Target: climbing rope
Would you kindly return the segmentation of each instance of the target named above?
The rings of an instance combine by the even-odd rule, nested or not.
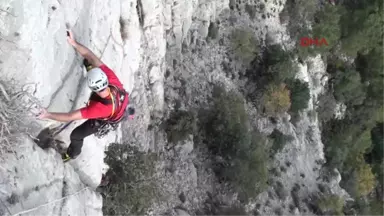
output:
[[[70,194],[59,199],[54,200],[50,202],[43,204],[33,208],[26,210],[20,212],[12,215],[13,216],[17,216],[21,214],[24,214],[29,212],[34,211],[41,207],[49,205],[53,203],[55,203],[63,200],[69,197],[71,197],[78,194],[83,191],[89,188],[90,187],[86,187],[72,194]],[[8,208],[7,208],[9,213],[11,213]]]

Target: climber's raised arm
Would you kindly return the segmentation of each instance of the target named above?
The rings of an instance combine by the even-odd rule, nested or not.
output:
[[[67,39],[70,44],[86,59],[87,59],[89,63],[93,65],[94,67],[98,67],[102,65],[103,63],[91,50],[86,47],[75,40],[72,32],[68,30],[68,37]]]
[[[43,119],[49,119],[62,122],[67,122],[75,120],[79,120],[84,119],[82,116],[81,112],[80,110],[76,110],[68,113],[61,113],[49,112],[45,109],[43,109],[39,115],[38,118]]]

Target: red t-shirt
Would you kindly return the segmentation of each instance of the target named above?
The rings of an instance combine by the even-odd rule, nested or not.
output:
[[[81,114],[84,119],[91,119],[106,118],[110,116],[112,112],[113,105],[112,104],[106,105],[96,101],[90,101],[90,102],[87,106],[80,109]],[[123,86],[118,78],[113,71],[104,64],[99,67],[106,75],[110,84],[114,85],[118,87],[123,88]],[[110,97],[111,96],[106,97],[109,99]]]

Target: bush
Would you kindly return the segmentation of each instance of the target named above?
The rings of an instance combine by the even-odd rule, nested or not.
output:
[[[267,88],[265,93],[264,94],[263,102],[265,109],[266,113],[269,115],[277,115],[288,111],[291,105],[290,98],[290,91],[287,89],[285,84],[281,84],[277,85],[273,84],[270,84]]]
[[[254,17],[255,19],[256,11],[256,7],[248,4],[245,5],[245,10],[253,21]]]
[[[286,143],[293,140],[293,137],[289,135],[285,135],[278,130],[276,129],[274,129],[270,136],[271,139],[272,137],[273,143],[272,147],[270,151],[270,155],[273,156],[277,153],[283,149]]]
[[[279,198],[281,200],[285,200],[289,194],[288,193],[288,192],[284,187],[282,183],[283,182],[277,181],[274,186],[274,191],[275,189],[276,194]]]
[[[376,124],[376,125],[371,131],[372,149],[371,147],[372,156],[372,160],[371,158],[372,163],[380,163],[383,161],[384,157],[384,126],[383,122],[380,122]]]
[[[172,112],[169,118],[166,122],[166,126],[165,130],[167,134],[167,138],[169,142],[176,143],[185,139],[186,139],[189,134],[194,134],[196,130],[196,120],[193,113],[188,111],[184,111],[178,110],[179,111]]]
[[[214,105],[206,122],[205,127],[207,142],[210,151],[215,155],[219,156],[224,159],[216,162],[216,175],[220,178],[231,183],[240,194],[242,198],[246,200],[255,196],[265,188],[268,176],[267,165],[268,160],[265,147],[266,139],[261,134],[251,131],[244,105],[243,98],[233,92],[227,92],[219,87],[215,89],[214,99]]]
[[[315,0],[287,0],[285,4],[284,8],[280,15],[281,16],[285,14],[289,18],[289,22],[287,27],[290,35],[293,39],[298,41],[301,35],[302,36],[303,35],[302,30],[305,29],[307,24],[312,22],[315,14],[318,2]]]
[[[216,39],[218,36],[219,27],[218,27],[216,23],[212,22],[211,22],[208,29],[208,37],[212,39]]]
[[[227,207],[225,206],[221,207],[219,210],[216,215],[246,215],[247,213],[244,207],[245,206],[237,205],[232,205]],[[218,206],[220,206],[219,204]]]
[[[325,38],[329,46],[318,46],[320,47],[315,46],[314,48],[317,52],[322,53],[330,50],[331,48],[336,46],[341,36],[341,32],[339,23],[340,17],[339,7],[328,4],[326,4],[324,8],[315,14],[317,22],[313,26],[313,38],[319,38],[317,39]]]
[[[248,147],[250,139],[248,132],[248,126],[249,124],[247,115],[244,106],[244,102],[240,95],[233,92],[227,92],[220,87],[218,87],[214,90],[217,94],[215,98],[213,98],[214,102],[214,107],[211,111],[211,115],[207,127],[207,133],[208,137],[212,138],[212,142],[209,145],[210,149],[216,154],[226,153],[225,154],[231,153],[235,154],[239,150],[236,145]]]
[[[336,195],[330,195],[322,197],[318,200],[318,206],[320,210],[321,210],[323,214],[336,215],[343,215],[343,213],[344,199]]]
[[[367,95],[369,99],[376,101],[376,103],[382,105],[383,103],[383,96],[382,94],[384,90],[384,82],[383,78],[384,74],[384,64],[382,60],[384,57],[383,53],[383,49],[379,46],[365,55],[359,54],[355,60],[356,64],[356,69],[360,74],[363,82],[369,82],[368,90]]]
[[[31,114],[35,111],[34,108],[41,108],[39,103],[37,99],[32,96],[31,91],[23,87],[19,88],[14,81],[10,80],[5,81],[0,81],[0,153],[11,151],[13,151],[14,143],[16,139],[20,137],[20,134],[31,132],[31,128],[32,130],[34,125],[37,128],[39,128],[38,124],[32,125],[35,123],[34,118],[31,118]],[[36,115],[39,113],[33,113]]]
[[[304,82],[299,81],[301,80],[296,79],[287,83],[290,90],[290,92],[291,106],[290,111],[296,113],[299,111],[308,107],[308,102],[310,98],[309,88],[308,87],[308,83]]]
[[[348,70],[346,71],[337,71],[335,75],[334,86],[334,94],[336,99],[344,103],[348,106],[349,105],[360,105],[363,103],[366,96],[365,86],[361,83],[361,78],[359,73],[354,70]]]
[[[380,215],[380,216],[384,215],[384,207],[383,202],[382,200],[378,200],[372,197],[367,197],[369,198],[363,198],[357,199],[352,207],[352,209],[356,209],[357,210],[357,214],[354,215]]]
[[[360,165],[357,169],[356,172],[357,188],[357,192],[358,196],[365,196],[369,194],[374,188],[376,183],[375,178],[375,177],[372,172],[371,167],[363,161],[362,161]]]
[[[326,122],[333,118],[335,113],[335,110],[337,106],[337,102],[332,92],[325,92],[325,93],[319,96],[318,99],[318,107],[316,108],[320,121],[325,122]]]
[[[372,142],[372,146],[369,152],[365,155],[366,160],[370,163],[372,167],[372,171],[375,175],[378,180],[383,179],[383,175],[384,169],[383,170],[384,160],[384,154],[383,156],[384,148],[384,141],[383,136],[384,126],[383,122],[381,122],[376,124],[376,125],[371,131]],[[383,187],[384,182],[380,181],[378,181],[379,185],[379,187]]]
[[[249,29],[235,29],[232,33],[230,37],[231,37],[232,50],[233,50],[236,57],[247,65],[255,58],[258,51],[259,51],[258,47],[259,45],[253,32]]]
[[[298,67],[294,62],[291,57],[291,53],[284,50],[281,45],[268,45],[260,57],[257,58],[253,61],[248,70],[246,70],[245,76],[247,77],[248,83],[247,87],[249,90],[248,95],[251,101],[260,104],[260,98],[262,89],[266,88],[267,85],[273,82],[276,83],[282,83],[287,81],[293,79],[298,69]]]
[[[269,45],[266,50],[266,52],[264,56],[264,62],[266,66],[267,73],[272,76],[272,80],[273,80],[277,82],[282,82],[289,79],[292,79],[296,73],[298,69],[297,65],[292,61],[291,54],[290,52],[283,50],[282,46],[280,45]]]
[[[384,56],[383,54],[383,50],[379,47],[372,49],[371,51],[364,55],[361,53],[357,56],[356,61],[356,68],[359,72],[361,75],[363,80],[366,81],[370,81],[379,80],[382,82],[384,81],[381,78],[384,74],[383,70],[384,66],[384,64],[382,60]]]
[[[355,56],[359,51],[363,51],[368,50],[375,47],[382,47],[383,28],[384,24],[383,19],[383,2],[380,0],[374,0],[370,1],[347,1],[345,9],[342,14],[340,22],[342,31],[342,39],[341,37],[342,45],[342,51],[351,56]]]
[[[147,154],[139,151],[137,148],[124,144],[111,144],[106,152],[106,156],[105,160],[110,168],[106,175],[110,180],[110,184],[104,188],[102,192],[105,196],[103,207],[103,215],[143,215],[153,202],[155,198],[160,195],[154,178],[155,173],[154,166],[157,159],[156,155],[151,153]]]

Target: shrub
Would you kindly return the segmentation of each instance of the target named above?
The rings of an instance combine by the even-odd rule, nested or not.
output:
[[[278,130],[276,129],[274,129],[270,136],[271,139],[272,137],[273,143],[272,147],[270,150],[270,155],[273,156],[277,153],[283,149],[286,143],[287,142],[292,140],[293,138],[293,137],[289,135],[285,135]]]
[[[317,5],[317,1],[315,0],[287,0],[284,7],[283,11],[281,11],[280,16],[284,16],[289,17],[289,20],[287,28],[290,35],[293,39],[298,41],[300,36],[304,36],[302,35],[309,36],[302,33],[302,31],[307,29],[306,26],[307,24],[312,22],[316,11]]]
[[[232,33],[230,37],[231,37],[232,50],[233,50],[236,57],[247,65],[255,58],[258,51],[258,47],[259,45],[253,32],[249,29],[235,29]]]
[[[365,55],[360,55],[355,59],[356,65],[356,69],[360,74],[363,82],[369,82],[367,94],[368,98],[375,101],[382,106],[383,102],[383,96],[382,94],[384,90],[384,81],[382,77],[384,76],[384,64],[382,60],[384,58],[383,51],[379,45],[378,47],[372,50]]]
[[[342,185],[345,189],[347,189],[350,194],[355,197],[360,197],[365,196],[372,192],[376,185],[376,181],[375,176],[373,173],[370,165],[366,163],[363,157],[364,150],[361,146],[361,153],[356,153],[353,151],[359,151],[357,150],[350,151],[345,163],[343,173],[353,173],[349,179],[343,180]],[[358,154],[357,157],[353,155]],[[357,149],[359,148],[354,147]]]
[[[219,28],[217,24],[213,22],[211,22],[208,29],[208,37],[212,39],[216,39],[218,36],[218,34]]]
[[[268,177],[267,164],[268,160],[265,148],[266,138],[257,132],[251,131],[244,105],[243,98],[233,92],[227,92],[221,88],[216,88],[214,96],[214,105],[206,122],[205,128],[208,146],[211,152],[215,155],[222,157],[224,161],[216,161],[216,173],[218,177],[231,183],[240,194],[243,200],[253,197],[260,192],[266,187],[266,182]]]
[[[343,215],[343,213],[344,199],[336,195],[328,195],[323,197],[322,197],[318,200],[318,204],[317,202],[319,208],[322,212],[323,214],[338,215]]]
[[[375,0],[371,1],[355,1],[349,1],[347,2],[357,5],[350,7],[349,5],[343,12],[340,21],[342,31],[342,36],[341,40],[342,44],[342,51],[351,56],[355,56],[359,51],[364,51],[371,48],[378,47],[382,48],[383,24],[383,2],[379,0]],[[357,25],[360,28],[356,28]]]
[[[265,109],[266,113],[269,115],[277,115],[288,111],[291,105],[290,98],[290,92],[284,83],[278,85],[271,83],[267,88],[265,93],[264,94],[263,102]]]
[[[31,113],[33,113],[35,108],[41,108],[41,107],[37,99],[33,97],[31,93],[24,87],[19,88],[18,85],[12,80],[8,80],[4,81],[0,81],[0,153],[4,152],[13,151],[13,143],[22,133],[26,133],[31,132],[34,126],[39,127],[31,117]],[[34,113],[35,115],[38,113]]]
[[[283,50],[282,46],[277,44],[275,45],[269,45],[266,50],[266,52],[264,56],[264,62],[266,66],[267,70],[267,73],[272,76],[272,80],[276,81],[277,82],[281,82],[288,79],[292,79],[296,73],[298,69],[296,65],[292,60],[290,52]]]
[[[384,126],[383,122],[380,122],[376,124],[376,125],[371,131],[372,149],[371,147],[372,157],[371,161],[374,163],[380,163],[383,161],[384,155]]]
[[[196,120],[193,113],[188,111],[184,111],[178,110],[179,111],[172,112],[169,118],[166,122],[166,126],[165,130],[167,134],[167,138],[169,142],[176,143],[179,141],[186,139],[189,134],[193,134],[196,130]]]
[[[362,162],[356,171],[357,188],[357,192],[358,196],[365,196],[369,194],[374,188],[376,183],[375,178],[375,177],[372,172],[371,167],[363,161]]]
[[[315,17],[317,21],[313,27],[313,38],[325,38],[329,46],[318,46],[320,47],[315,46],[314,49],[318,52],[322,53],[323,52],[328,51],[337,44],[341,36],[341,32],[339,23],[340,17],[339,7],[328,4],[326,4],[324,8],[316,13]]]
[[[237,205],[230,205],[232,206],[225,207],[221,207],[217,213],[216,215],[246,215],[247,213],[244,207],[245,206]]]
[[[368,197],[364,198],[356,199],[352,206],[351,205],[353,211],[355,208],[357,212],[358,213],[354,215],[380,215],[380,216],[384,215],[384,208],[383,201],[379,199],[379,200],[374,197]]]
[[[359,54],[355,60],[356,62],[356,70],[359,71],[364,81],[368,80],[370,81],[379,80],[383,83],[383,80],[379,78],[382,77],[384,73],[383,71],[384,65],[382,58],[384,57],[383,52],[383,51],[380,47],[376,47],[367,53],[366,54],[360,53]]]
[[[308,87],[308,83],[304,82],[299,81],[301,80],[296,79],[287,83],[290,90],[290,92],[291,106],[290,111],[297,113],[299,111],[308,107],[308,102],[310,98],[309,88]]]
[[[255,19],[256,11],[256,7],[248,4],[245,5],[245,10],[253,21],[254,17]]]
[[[289,194],[288,193],[288,192],[284,187],[282,183],[283,182],[277,181],[275,185],[274,184],[274,189],[276,193],[276,194],[279,198],[281,200],[285,200]]]
[[[104,215],[144,215],[156,197],[160,195],[156,185],[155,179],[153,179],[155,173],[154,166],[157,159],[156,155],[151,153],[147,154],[139,151],[137,148],[124,144],[111,144],[106,152],[106,156],[105,161],[110,167],[106,175],[110,180],[110,184],[103,189],[104,198],[103,211]]]
[[[208,145],[214,152],[219,154],[222,153],[226,154],[231,153],[236,154],[237,150],[235,143],[240,146],[244,146],[249,145],[248,126],[248,117],[245,110],[244,106],[244,102],[242,98],[237,94],[233,92],[227,92],[219,87],[220,88],[216,89],[217,94],[214,99],[214,107],[211,111],[212,115],[210,117],[207,129],[207,136],[214,140]]]
[[[318,107],[316,108],[320,121],[325,122],[326,122],[333,118],[334,117],[334,113],[337,106],[337,102],[332,92],[327,92],[323,94],[321,94],[318,98]]]
[[[335,75],[334,86],[334,94],[336,99],[348,105],[358,105],[362,104],[366,96],[365,86],[361,83],[361,78],[359,73],[354,70],[347,70],[345,71],[337,71]]]

